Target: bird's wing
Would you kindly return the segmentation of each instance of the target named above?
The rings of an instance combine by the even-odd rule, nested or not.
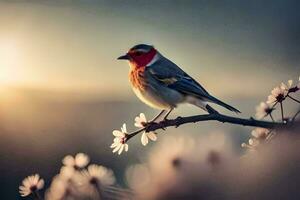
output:
[[[184,94],[192,95],[200,97],[208,98],[209,100],[210,96],[209,93],[197,82],[175,64],[172,62],[166,59],[161,59],[156,62],[150,66],[145,69],[157,80],[166,86],[173,89],[178,91]]]
[[[181,69],[175,64],[165,58],[158,60],[150,66],[146,68],[146,73],[150,74],[156,80],[167,87],[175,90],[185,95],[191,95],[204,100],[215,103],[237,113],[240,113],[240,111],[229,105],[212,96],[196,81]]]

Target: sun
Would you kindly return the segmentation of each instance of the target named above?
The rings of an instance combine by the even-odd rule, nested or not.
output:
[[[7,84],[14,82],[18,77],[19,72],[18,71],[18,66],[20,59],[18,46],[15,40],[7,39],[0,39],[0,85]]]

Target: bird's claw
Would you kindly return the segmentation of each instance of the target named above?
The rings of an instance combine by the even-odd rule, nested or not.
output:
[[[175,119],[178,121],[182,120],[184,118],[180,116],[179,116]]]
[[[157,122],[151,121],[144,123],[143,125],[146,131],[150,128],[149,127],[153,126],[153,125],[157,124]]]

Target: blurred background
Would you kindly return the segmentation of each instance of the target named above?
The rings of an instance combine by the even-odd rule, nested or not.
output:
[[[0,4],[0,171],[0,193],[4,199],[18,199],[18,186],[24,177],[37,172],[49,183],[51,177],[57,173],[61,164],[61,160],[66,154],[87,153],[94,163],[100,163],[113,169],[117,176],[120,184],[126,184],[122,181],[125,168],[141,160],[150,147],[143,148],[138,137],[129,142],[129,152],[121,156],[113,155],[109,147],[113,138],[111,133],[113,129],[119,129],[125,121],[132,131],[134,116],[143,111],[149,119],[158,112],[141,103],[132,92],[128,80],[128,64],[115,59],[137,43],[153,44],[161,53],[176,63],[197,80],[215,96],[241,110],[243,117],[254,116],[255,106],[266,99],[272,88],[289,79],[298,80],[300,73],[300,12],[300,2],[295,0],[237,1],[230,0],[220,1],[215,0],[183,1],[140,1],[60,0],[44,1],[24,0],[20,1],[2,0]],[[206,122],[195,125],[183,126],[178,129],[170,128],[167,135],[176,134],[202,135],[211,132],[225,132],[236,143],[236,151],[240,151],[240,145],[249,135],[251,129],[247,128],[214,122]],[[202,113],[202,111],[189,106],[181,106],[172,117]],[[229,114],[224,109],[218,108],[222,112]],[[294,108],[290,107],[286,112]]]

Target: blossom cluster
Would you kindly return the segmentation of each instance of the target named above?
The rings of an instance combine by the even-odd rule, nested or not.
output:
[[[258,119],[262,119],[266,117],[266,116],[270,116],[273,121],[274,121],[274,119],[271,113],[275,110],[275,106],[280,103],[281,107],[280,107],[282,118],[283,123],[287,119],[284,115],[283,111],[283,107],[282,103],[285,99],[289,98],[298,103],[300,103],[300,101],[290,95],[292,93],[294,93],[300,91],[300,76],[297,84],[293,84],[293,80],[288,80],[287,84],[283,83],[283,82],[278,86],[273,89],[268,97],[266,102],[261,102],[256,108],[256,118]],[[267,141],[274,136],[275,132],[275,130],[271,130],[263,128],[255,128],[251,133],[252,137],[248,140],[248,143],[242,143],[242,147],[244,147],[250,149],[257,149],[258,145]],[[294,118],[298,115],[296,114],[293,118]]]
[[[219,132],[217,135],[202,134],[200,138],[187,138],[186,134],[176,135],[176,137],[167,136],[160,141],[149,154],[145,161],[129,167],[126,173],[127,180],[135,195],[136,199],[216,199],[220,200],[235,199],[251,200],[282,199],[294,199],[300,195],[300,191],[298,188],[300,177],[299,166],[298,162],[300,158],[299,149],[300,142],[298,134],[280,134],[269,142],[262,145],[255,151],[248,151],[244,153],[242,157],[234,151],[233,146],[226,139],[226,135],[222,136]],[[263,142],[266,138],[270,137],[270,133],[266,130],[259,129],[252,132],[254,138],[251,144],[255,145],[259,141]],[[294,133],[300,133],[297,129]],[[291,187],[292,183],[296,187]]]
[[[63,166],[61,167],[60,171],[53,179],[49,188],[45,193],[45,199],[49,200],[80,199],[104,199],[105,192],[115,183],[115,177],[113,171],[101,165],[93,164],[89,165],[90,159],[85,153],[79,153],[74,156],[69,155],[65,156],[62,162]],[[21,196],[25,197],[31,195],[36,199],[41,199],[40,195],[38,191],[43,189],[44,185],[44,180],[37,174],[26,177],[23,181],[22,184],[19,188]]]
[[[125,123],[124,123],[121,128],[121,130],[114,130],[112,133],[114,137],[115,137],[111,146],[109,146],[113,149],[113,153],[117,153],[116,152],[120,155],[123,151],[127,152],[129,147],[127,143],[126,142],[129,135],[127,131],[127,128]],[[149,132],[147,132],[145,128],[149,122],[148,122],[144,113],[140,113],[140,115],[135,118],[135,124],[134,122],[135,127],[140,128],[141,128],[142,132],[141,141],[142,145],[146,146],[149,142],[149,140],[154,141],[158,140],[157,139],[156,133],[151,131]]]
[[[242,145],[240,146],[250,149],[255,149],[261,144],[268,141],[268,140],[272,138],[273,134],[269,129],[261,128],[257,128],[253,130],[252,129],[251,136],[252,136],[248,141],[248,143],[242,143]]]
[[[270,95],[267,97],[267,101],[265,102],[261,102],[256,108],[256,118],[258,119],[262,119],[266,117],[267,116],[269,116],[274,120],[272,116],[272,112],[275,110],[275,106],[279,103],[280,104],[287,98],[289,98],[299,103],[300,103],[297,99],[294,98],[289,94],[294,93],[300,91],[300,76],[299,79],[298,83],[294,84],[293,80],[289,80],[286,84],[282,82],[279,86],[277,86],[272,90]]]

